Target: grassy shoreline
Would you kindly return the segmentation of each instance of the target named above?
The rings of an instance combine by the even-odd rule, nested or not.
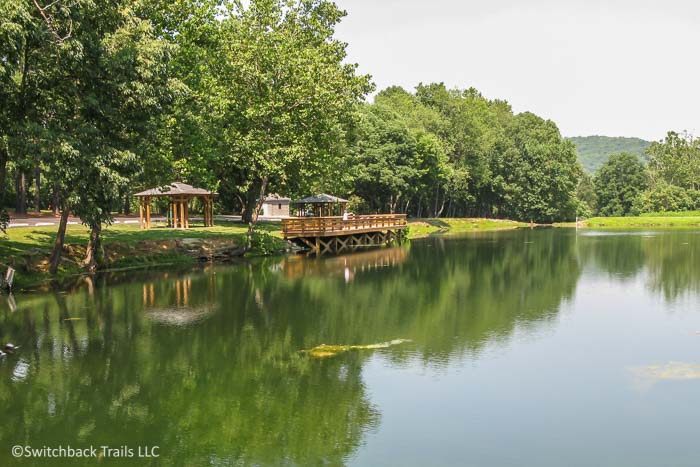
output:
[[[210,228],[196,227],[186,230],[171,229],[159,226],[149,230],[141,230],[138,226],[121,224],[105,227],[102,236],[104,266],[101,271],[114,271],[130,269],[143,269],[172,265],[185,267],[197,263],[197,256],[203,252],[238,248],[244,244],[248,226],[240,223],[220,223]],[[17,270],[15,289],[20,290],[54,279],[62,280],[85,272],[80,265],[89,236],[89,230],[81,225],[70,225],[67,229],[62,263],[55,277],[48,273],[49,261],[57,226],[9,228],[5,238],[0,239],[0,268],[11,266]],[[249,252],[250,256],[262,255],[285,249],[278,226],[271,224],[260,224],[253,250]]]
[[[675,214],[667,216],[650,216],[646,215],[642,216],[618,217],[596,217],[585,220],[581,223],[584,228],[635,228],[652,227],[675,228],[685,228],[700,227],[700,216],[682,216]]]
[[[191,248],[234,248],[244,245],[247,228],[246,224],[218,222],[216,226],[208,228],[194,227],[187,230],[169,229],[161,225],[149,230],[140,230],[138,226],[121,224],[111,225],[103,230],[104,265],[100,272],[172,266],[186,267],[195,265],[197,253],[192,254]],[[81,225],[70,225],[67,229],[63,259],[58,274],[53,276],[48,273],[49,258],[57,226],[16,227],[9,229],[5,238],[0,239],[0,268],[11,266],[17,270],[15,290],[32,288],[53,279],[64,280],[86,273],[80,265],[89,236],[89,230]],[[409,239],[423,238],[433,234],[452,234],[479,231],[514,229],[528,224],[505,220],[460,218],[456,219],[428,219],[409,219]],[[262,223],[257,226],[259,231],[253,250],[246,256],[260,256],[278,254],[285,249],[279,223]]]
[[[425,218],[423,219],[410,219],[408,222],[409,227],[408,238],[411,239],[423,238],[435,234],[453,234],[482,231],[508,230],[530,225],[522,222],[507,220],[480,218]]]
[[[197,262],[198,251],[235,248],[244,245],[247,225],[233,222],[219,222],[216,226],[208,228],[196,227],[186,230],[171,229],[161,226],[148,230],[140,230],[138,226],[120,224],[107,227],[103,230],[104,272],[135,269],[144,269],[166,266],[189,267]],[[48,272],[48,262],[57,227],[51,226],[10,228],[5,238],[0,239],[0,268],[11,266],[17,270],[15,288],[19,290],[31,288],[53,279],[62,280],[85,273],[80,264],[84,254],[89,235],[88,229],[80,225],[70,225],[67,230],[63,261],[58,274],[52,277]],[[470,232],[506,230],[530,226],[526,223],[507,220],[479,218],[423,218],[409,220],[408,239],[417,239],[436,234],[457,234]],[[674,213],[668,216],[608,217],[594,217],[578,223],[580,228],[622,229],[627,228],[689,228],[700,227],[700,215],[683,216]],[[285,249],[279,223],[260,223],[255,247],[247,256],[261,256],[278,254]],[[575,227],[575,222],[551,224],[555,227]]]

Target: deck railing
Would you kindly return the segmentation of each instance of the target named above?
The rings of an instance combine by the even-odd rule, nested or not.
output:
[[[367,215],[353,216],[346,220],[339,216],[329,217],[301,217],[282,219],[284,238],[292,237],[309,236],[322,236],[325,234],[335,234],[359,232],[377,231],[393,229],[402,229],[406,227],[406,214],[380,214],[378,215]]]

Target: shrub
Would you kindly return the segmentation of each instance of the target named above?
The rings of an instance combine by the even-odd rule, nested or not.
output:
[[[691,211],[697,209],[700,202],[700,191],[686,189],[672,185],[664,184],[658,186],[651,190],[644,191],[637,196],[633,205],[632,212],[638,215],[642,213],[653,212]]]

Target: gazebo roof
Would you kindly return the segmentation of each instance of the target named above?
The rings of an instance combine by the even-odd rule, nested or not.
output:
[[[339,203],[347,203],[348,200],[327,194],[321,193],[298,200],[294,201],[294,204],[316,204]]]
[[[194,187],[190,185],[178,182],[174,182],[167,186],[153,188],[134,194],[135,197],[156,196],[187,195],[197,196],[204,195],[216,195],[216,193],[203,189]]]

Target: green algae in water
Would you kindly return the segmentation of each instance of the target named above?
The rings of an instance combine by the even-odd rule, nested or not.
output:
[[[313,358],[328,358],[353,350],[369,350],[389,348],[389,347],[412,341],[409,339],[395,339],[390,341],[380,343],[365,345],[334,345],[322,344],[307,350],[301,350],[302,353],[306,353]]]

